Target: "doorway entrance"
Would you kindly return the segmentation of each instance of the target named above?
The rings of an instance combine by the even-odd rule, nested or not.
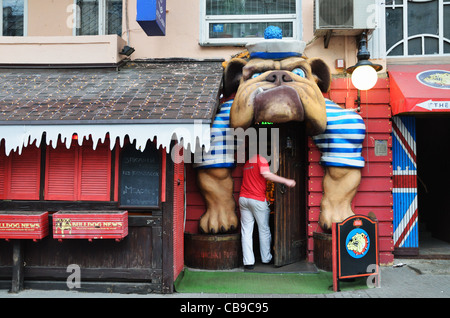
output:
[[[268,184],[268,195],[272,201],[271,207],[270,223],[272,238],[272,251],[275,269],[296,263],[306,260],[307,242],[306,205],[307,149],[307,138],[305,132],[305,127],[303,123],[293,122],[279,125],[262,126],[258,124],[257,128],[270,128],[266,130],[273,133],[273,128],[277,130],[278,138],[272,139],[272,134],[268,133],[268,147],[267,152],[275,162],[270,163],[276,170],[270,170],[283,177],[296,180],[296,185],[293,189],[280,184]],[[258,261],[259,248],[257,227],[255,226],[253,237],[255,257]],[[292,266],[293,271],[310,271],[310,268],[303,264]]]
[[[450,258],[450,170],[450,115],[440,115],[431,117],[416,117],[417,149],[417,178],[419,234],[419,255],[423,257],[436,258]]]
[[[294,123],[289,123],[279,127],[279,140],[277,149],[273,150],[279,152],[279,175],[296,181],[296,187],[288,189],[283,185],[279,184],[276,185],[274,209],[274,262],[275,266],[282,266],[302,260],[306,258],[306,197],[307,141],[305,131],[304,124]]]
[[[442,113],[437,116],[424,115],[408,116],[393,116],[393,163],[394,187],[393,191],[394,203],[394,233],[395,255],[399,257],[403,256],[425,258],[450,258],[450,234],[448,230],[448,225],[450,221],[450,203],[448,193],[450,193],[450,163],[448,159],[450,154],[450,116]]]

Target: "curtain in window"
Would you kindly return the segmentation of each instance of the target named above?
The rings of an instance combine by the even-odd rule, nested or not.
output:
[[[250,23],[213,23],[209,24],[209,32],[210,38],[224,38],[228,37],[237,38],[255,38],[264,37],[264,30],[269,26],[279,26],[282,30],[282,35],[284,38],[293,37],[293,22],[252,22]]]
[[[253,15],[260,14],[264,15],[269,14],[296,14],[296,9],[295,0],[206,0],[206,15]]]
[[[270,25],[280,27],[283,31],[283,38],[290,38],[294,36],[294,24],[291,17],[297,13],[296,0],[206,0],[206,16],[212,21],[208,24],[209,38],[260,38],[264,36],[264,30]],[[236,20],[231,22],[228,20]]]

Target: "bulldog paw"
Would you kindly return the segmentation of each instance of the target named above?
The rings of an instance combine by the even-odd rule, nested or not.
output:
[[[199,225],[199,229],[201,233],[206,234],[213,234],[234,232],[237,228],[238,223],[238,219],[234,211],[227,212],[225,211],[219,211],[207,210],[200,219]]]
[[[343,221],[347,218],[355,214],[354,213],[351,209],[346,209],[344,210],[339,211],[335,211],[325,210],[321,211],[319,218],[319,225],[323,230],[327,231],[331,230],[332,224],[333,223],[339,223]]]

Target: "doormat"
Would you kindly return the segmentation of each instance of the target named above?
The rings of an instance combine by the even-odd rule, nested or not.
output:
[[[318,273],[308,274],[274,274],[260,273],[238,272],[204,271],[193,271],[186,268],[179,276],[175,283],[175,291],[181,293],[221,293],[244,294],[320,294],[333,293],[333,289],[332,272],[319,271]],[[351,282],[340,282],[340,287],[341,291],[363,289],[367,288],[365,279],[358,278]]]

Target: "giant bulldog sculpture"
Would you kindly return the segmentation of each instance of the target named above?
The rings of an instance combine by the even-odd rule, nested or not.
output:
[[[321,162],[325,169],[323,180],[323,194],[319,224],[324,229],[330,229],[333,222],[340,222],[354,214],[351,207],[351,202],[357,191],[361,177],[360,168],[364,166],[364,160],[361,156],[362,143],[365,135],[365,127],[362,118],[354,111],[343,109],[322,95],[330,89],[331,75],[328,66],[319,58],[305,58],[301,56],[305,46],[304,42],[273,39],[247,46],[251,59],[233,58],[225,66],[222,93],[225,98],[212,126],[212,141],[210,153],[203,154],[203,162],[196,164],[198,183],[201,192],[205,199],[207,209],[200,220],[199,226],[202,233],[223,233],[237,229],[238,221],[235,211],[235,202],[233,196],[233,182],[231,171],[234,164],[234,148],[232,144],[225,147],[229,128],[247,128],[256,122],[268,121],[275,123],[284,123],[294,121],[305,122],[306,132],[311,135],[322,153]]]

